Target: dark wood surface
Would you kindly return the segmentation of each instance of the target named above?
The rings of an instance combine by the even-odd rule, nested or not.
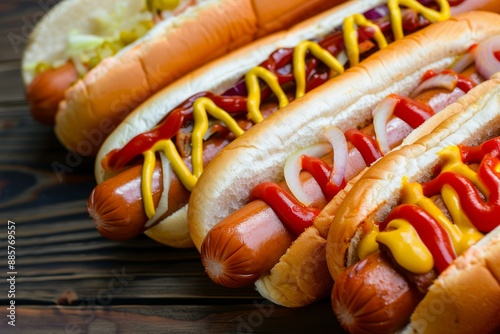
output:
[[[113,242],[100,237],[85,210],[87,197],[95,185],[93,174],[93,161],[72,161],[53,133],[52,128],[37,123],[30,116],[20,75],[20,59],[29,33],[36,22],[57,0],[21,0],[0,2],[0,253],[5,259],[1,260],[0,303],[0,333],[203,333],[289,333],[336,332],[340,331],[327,300],[299,309],[288,309],[269,303],[251,288],[234,290],[217,286],[206,277],[196,249],[181,250],[165,247],[143,236],[127,242]],[[7,255],[8,239],[8,220],[15,222],[15,298],[9,298]],[[15,328],[8,324],[10,311],[5,308],[15,300]],[[58,163],[71,166],[71,172],[57,173],[53,167]]]

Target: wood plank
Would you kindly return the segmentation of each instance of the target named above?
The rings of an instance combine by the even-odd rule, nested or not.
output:
[[[17,59],[12,61],[8,61],[0,62],[0,104],[18,104],[25,103],[25,96],[24,85],[20,73],[20,63]]]
[[[60,0],[24,0],[20,1],[3,1],[0,5],[0,62],[22,59],[22,53],[28,42],[29,36],[35,25],[49,9],[53,7]]]
[[[324,304],[317,304],[299,309],[290,309],[277,306],[264,301],[255,300],[246,304],[232,305],[154,305],[98,306],[93,305],[91,301],[81,304],[76,307],[58,306],[23,306],[16,308],[16,328],[22,328],[23,332],[38,333],[193,333],[344,333],[332,317],[330,309]],[[10,326],[5,321],[0,324],[0,332],[8,332]]]

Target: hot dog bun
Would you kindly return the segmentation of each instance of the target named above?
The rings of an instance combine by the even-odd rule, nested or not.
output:
[[[223,92],[230,87],[249,70],[268,58],[271,53],[280,47],[294,47],[301,41],[326,35],[335,27],[340,25],[345,17],[361,11],[366,11],[384,2],[379,0],[372,0],[360,2],[348,2],[301,23],[288,30],[271,35],[242,48],[230,54],[192,72],[163,89],[138,107],[133,113],[128,116],[106,140],[102,146],[96,158],[95,173],[96,181],[100,183],[112,177],[113,173],[106,172],[101,164],[102,159],[110,152],[115,149],[120,149],[134,137],[154,127],[179,104],[191,96],[202,91]],[[144,232],[154,239],[165,244],[177,247],[181,246],[185,247],[193,246],[187,224],[187,207]],[[119,209],[126,211],[126,207]]]
[[[278,181],[282,179],[284,162],[289,155],[302,148],[322,141],[322,129],[334,125],[344,131],[355,125],[364,124],[371,119],[371,110],[384,97],[393,92],[409,93],[414,88],[418,81],[427,70],[445,68],[454,62],[455,58],[473,45],[500,31],[491,31],[500,17],[493,13],[474,12],[451,19],[443,23],[438,23],[395,43],[380,51],[359,65],[348,70],[338,80],[334,79],[305,96],[251,129],[247,133],[230,144],[204,171],[192,193],[189,204],[188,215],[189,226],[194,243],[199,249],[208,231],[224,218],[245,204],[253,187],[265,181]],[[257,281],[256,287],[262,295],[274,302],[289,306],[300,306],[318,298],[318,292],[325,293],[329,288],[323,251],[330,226],[328,221],[316,220],[315,224],[299,236],[271,272]],[[411,136],[414,140],[426,132]],[[457,111],[446,109],[445,113]]]
[[[411,322],[402,333],[442,333],[446,331],[463,334],[476,332],[487,333],[497,333],[500,329],[500,323],[498,316],[500,309],[498,301],[500,297],[500,266],[499,262],[500,252],[500,228],[496,228],[483,239],[473,246],[461,256],[445,271],[439,277],[430,288],[426,295],[416,308],[411,318]],[[440,308],[436,314],[437,304]]]
[[[478,86],[448,108],[459,112],[439,123],[430,134],[424,136],[411,145],[404,146],[381,159],[366,171],[353,186],[341,204],[331,203],[336,208],[333,216],[328,206],[321,214],[322,218],[332,222],[327,241],[327,259],[329,268],[334,279],[338,278],[341,272],[358,261],[357,251],[362,230],[371,222],[382,221],[392,208],[400,202],[403,177],[407,177],[409,182],[415,181],[420,182],[431,179],[434,173],[434,169],[440,160],[438,152],[449,146],[458,144],[477,145],[490,138],[500,135],[500,74],[495,74],[491,79]],[[497,228],[453,261],[451,266],[440,274],[416,308],[404,333],[434,333],[449,331],[454,333],[493,332],[498,331],[500,324],[497,317],[500,307],[498,303],[500,296],[499,274],[500,228]]]
[[[327,1],[323,0],[305,1],[206,0],[189,7],[179,15],[163,20],[144,36],[131,45],[122,50],[116,56],[105,59],[68,89],[57,113],[55,130],[59,139],[64,146],[82,156],[95,156],[103,140],[126,115],[147,98],[170,83],[207,62],[267,34],[283,29],[334,6],[344,0]],[[50,14],[50,18],[42,21],[32,38],[35,42],[27,48],[29,57],[32,61],[33,54],[48,49],[38,47],[52,40],[48,35],[57,33],[58,47],[62,44],[71,25],[73,18],[77,22],[76,26],[83,30],[90,29],[88,19],[84,14],[87,8],[100,8],[102,4],[95,1],[77,1],[65,2]],[[123,5],[131,10],[140,3],[145,4],[145,1],[133,1],[134,6]],[[51,51],[47,57],[60,56]],[[81,15],[75,19],[75,14]]]

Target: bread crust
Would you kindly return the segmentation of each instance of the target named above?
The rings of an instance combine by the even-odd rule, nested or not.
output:
[[[310,304],[318,300],[318,296],[324,296],[328,294],[333,284],[333,281],[327,267],[325,255],[326,240],[320,234],[314,226],[309,228],[300,235],[276,265],[272,269],[270,274],[263,277],[255,282],[256,290],[265,298],[277,304],[289,307],[299,307]]]
[[[497,333],[500,328],[500,321],[498,317],[500,310],[500,278],[498,270],[500,263],[500,228],[490,232],[494,237],[489,242],[473,246],[453,262],[451,266],[447,268],[433,284],[424,298],[417,307],[411,317],[411,322],[404,333],[436,333],[450,332],[459,334],[474,333]]]
[[[257,38],[278,30],[286,28],[297,22],[334,6],[345,0],[283,1],[227,0],[208,0],[188,9],[178,16],[165,22],[153,34],[149,34],[133,46],[99,64],[66,92],[65,100],[61,102],[56,118],[55,132],[62,144],[68,149],[74,151],[83,156],[95,156],[102,142],[116,125],[129,113],[153,94],[184,75],[208,62],[242,46]],[[89,149],[83,149],[81,142],[88,141],[88,132],[100,134],[94,136]],[[101,120],[106,118],[106,130],[102,130]],[[292,7],[294,11],[286,11]]]

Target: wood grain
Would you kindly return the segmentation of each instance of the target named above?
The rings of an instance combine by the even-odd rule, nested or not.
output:
[[[312,333],[336,333],[334,320],[328,310],[320,304],[309,306],[300,310],[300,321],[296,321],[298,311],[293,309],[280,308],[267,302],[257,301],[249,304],[208,306],[204,305],[162,306],[156,305],[144,306],[128,305],[104,307],[80,305],[76,307],[40,306],[22,307],[18,310],[20,326],[30,333],[103,333],[277,333]],[[0,332],[6,330],[5,324],[0,324]]]

